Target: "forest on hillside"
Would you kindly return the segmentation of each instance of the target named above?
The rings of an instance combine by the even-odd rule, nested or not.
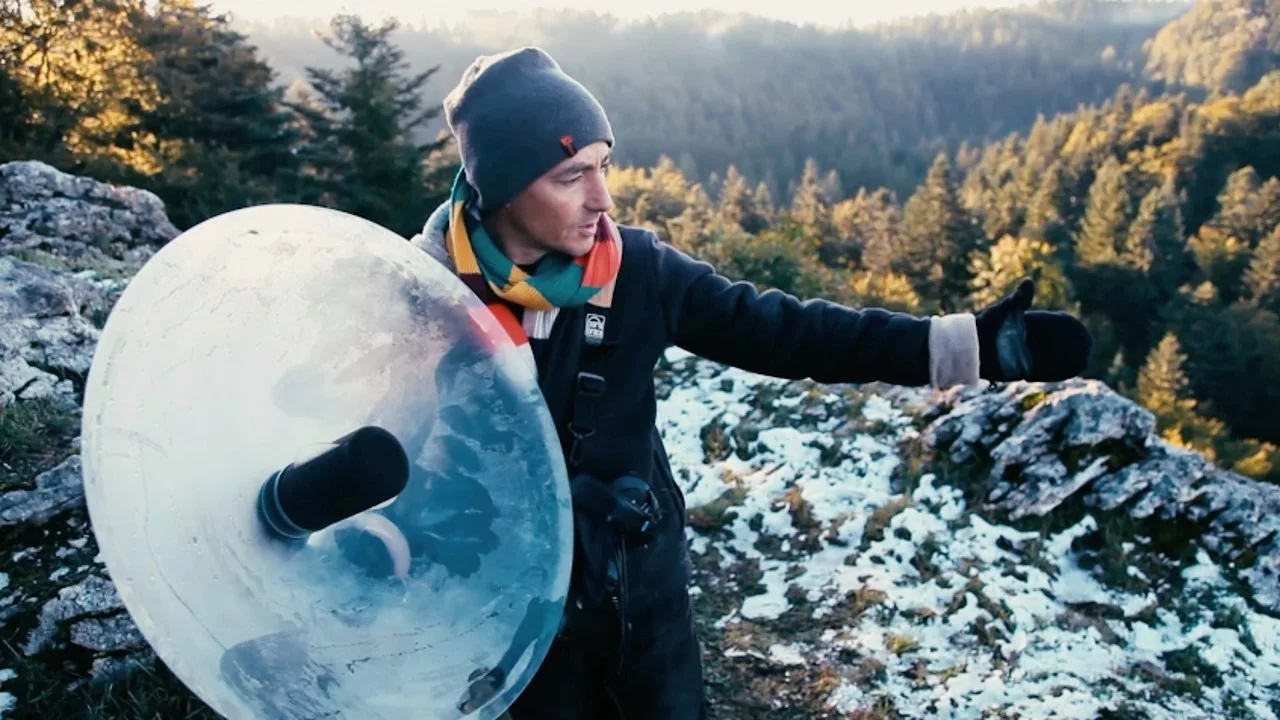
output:
[[[440,68],[422,89],[436,103],[477,55],[532,43],[545,48],[608,107],[618,138],[617,160],[652,167],[662,155],[670,155],[688,178],[704,182],[733,164],[753,181],[764,181],[775,195],[791,195],[809,156],[838,173],[849,188],[884,186],[905,194],[921,182],[935,154],[1029,127],[1039,114],[1050,116],[1104,100],[1123,82],[1161,88],[1165,82],[1145,76],[1142,44],[1190,3],[1168,1],[1058,0],[1025,11],[975,10],[954,15],[926,17],[866,29],[805,27],[756,17],[702,11],[632,22],[585,12],[474,13],[462,22],[443,27],[400,26],[391,37],[413,69]],[[312,22],[296,20],[240,25],[288,84],[306,79],[305,67],[335,67],[338,60],[314,39]],[[422,139],[432,138],[444,123],[438,119],[425,125]]]
[[[1064,0],[1017,11],[963,13],[858,31],[830,32],[744,18],[681,16],[615,31],[609,19],[580,15],[577,25],[547,22],[475,34],[477,46],[538,32],[569,69],[582,67],[616,121],[624,151],[611,178],[619,221],[652,226],[667,241],[714,263],[727,275],[806,296],[927,313],[973,310],[995,300],[1026,274],[1040,278],[1039,304],[1081,313],[1098,341],[1088,376],[1103,379],[1155,411],[1164,435],[1252,476],[1280,480],[1280,18],[1280,0],[1205,0],[1190,8],[1159,2]],[[288,81],[247,36],[191,0],[0,0],[0,160],[40,158],[63,169],[154,190],[180,228],[242,205],[280,201],[314,203],[356,213],[408,237],[443,196],[458,163],[453,145],[438,134],[438,89],[456,74],[412,61],[398,24],[369,25],[353,17],[335,17],[315,43],[328,61],[300,68],[305,82]],[[441,52],[460,46],[454,31],[434,30]]]

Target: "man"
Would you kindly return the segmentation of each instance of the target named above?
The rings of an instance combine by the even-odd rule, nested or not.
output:
[[[702,668],[688,593],[692,569],[684,533],[684,503],[657,430],[653,370],[664,350],[672,344],[715,361],[774,377],[937,386],[1018,379],[1060,380],[1082,372],[1092,343],[1081,322],[1065,314],[1028,311],[1034,288],[1028,280],[1003,301],[978,313],[920,318],[878,309],[855,310],[822,300],[803,300],[725,278],[639,227],[616,226],[607,214],[613,206],[605,178],[615,141],[609,120],[597,100],[539,48],[525,48],[476,59],[444,101],[445,118],[458,143],[463,164],[449,202],[437,209],[413,242],[451,268],[489,305],[534,366],[574,480],[576,550],[573,587],[563,629],[534,678],[509,712],[515,720],[597,718],[625,714],[627,720],[705,718]],[[639,520],[630,528],[616,520],[632,511]]]

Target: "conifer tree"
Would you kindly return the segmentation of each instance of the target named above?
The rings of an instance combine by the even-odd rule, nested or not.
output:
[[[756,187],[751,197],[747,212],[740,225],[749,233],[757,233],[770,225],[774,218],[775,208],[769,186],[762,180]]]
[[[1245,283],[1252,301],[1280,315],[1280,224],[1258,246],[1245,274]]]
[[[1075,239],[1075,257],[1078,264],[1087,267],[1117,262],[1129,221],[1129,199],[1123,167],[1112,157],[1108,157],[1098,170],[1095,179],[1090,187],[1080,230]]]
[[[440,113],[439,107],[424,107],[426,100],[422,88],[439,67],[409,75],[403,52],[389,40],[399,23],[388,19],[375,28],[353,15],[340,15],[331,21],[329,34],[323,38],[325,44],[351,62],[339,71],[308,67],[307,74],[320,108],[300,103],[293,106],[303,120],[308,138],[300,154],[313,183],[302,192],[329,206],[356,214],[408,237],[419,230],[433,205],[445,196],[447,188],[427,187],[425,161],[443,142],[419,143],[413,139],[415,131]]]
[[[793,197],[790,209],[790,213],[804,233],[809,237],[824,240],[832,239],[831,211],[824,196],[823,183],[816,162],[813,158],[808,158],[805,163],[801,181]]]
[[[983,245],[982,232],[975,219],[960,203],[957,185],[946,155],[938,154],[923,185],[908,200],[903,212],[904,242],[903,272],[911,277],[918,292],[926,304],[948,312],[956,312],[964,306],[969,292],[969,256]]]
[[[745,178],[735,165],[730,165],[726,172],[720,191],[717,212],[724,221],[741,226],[748,213],[748,206],[750,202],[750,191]]]

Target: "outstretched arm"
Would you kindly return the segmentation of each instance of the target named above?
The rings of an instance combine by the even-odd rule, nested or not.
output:
[[[810,378],[820,382],[884,382],[902,385],[933,385],[939,387],[976,383],[979,378],[978,334],[973,315],[965,313],[936,317],[920,317],[876,308],[854,309],[821,299],[802,300],[777,290],[759,291],[752,283],[729,281],[710,266],[653,237],[656,260],[654,281],[660,289],[669,342],[698,355],[760,374],[793,379]]]

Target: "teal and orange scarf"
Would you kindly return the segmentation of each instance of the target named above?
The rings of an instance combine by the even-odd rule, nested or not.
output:
[[[517,345],[528,344],[528,335],[523,315],[531,311],[541,313],[559,308],[580,306],[589,302],[604,307],[611,305],[612,289],[621,264],[622,246],[616,226],[608,216],[603,216],[597,228],[596,242],[588,253],[576,258],[557,253],[548,254],[531,275],[513,263],[494,242],[481,223],[476,221],[469,209],[477,199],[475,191],[460,170],[453,184],[449,220],[444,239],[445,248],[461,280],[481,298]],[[519,317],[508,303],[518,306],[522,310]]]

